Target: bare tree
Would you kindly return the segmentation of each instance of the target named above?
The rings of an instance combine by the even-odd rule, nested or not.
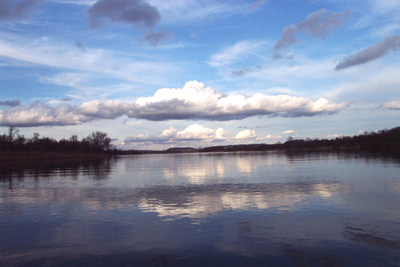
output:
[[[85,138],[85,139],[89,144],[90,148],[95,151],[107,151],[111,149],[112,148],[111,144],[111,140],[107,135],[107,133],[97,131],[95,132],[94,132]]]
[[[17,137],[18,139],[19,134],[19,130],[13,126],[10,126],[8,130],[8,140],[9,142],[13,142]]]

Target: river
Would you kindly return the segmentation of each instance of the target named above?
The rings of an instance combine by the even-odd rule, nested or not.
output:
[[[90,163],[15,170],[0,173],[0,266],[269,266],[400,266],[400,161],[395,159],[340,153],[311,153],[250,152],[246,153],[218,153],[120,156],[107,160]]]

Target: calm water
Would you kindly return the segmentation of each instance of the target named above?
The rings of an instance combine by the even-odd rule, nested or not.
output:
[[[282,153],[262,153],[187,154],[165,155],[125,156],[97,163],[48,169],[22,170],[0,173],[0,266],[106,266],[110,265],[143,266],[350,266],[400,266],[400,162],[395,160],[338,154],[304,154],[290,155]]]

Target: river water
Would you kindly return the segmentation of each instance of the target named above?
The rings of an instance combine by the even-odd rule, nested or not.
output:
[[[0,266],[376,266],[400,266],[400,161],[394,159],[348,154],[323,153],[315,154],[290,154],[279,152],[255,152],[251,153],[218,153],[124,156],[98,162],[9,171],[0,173]]]

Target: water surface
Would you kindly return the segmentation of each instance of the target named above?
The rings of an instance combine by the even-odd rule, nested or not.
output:
[[[104,161],[87,164],[40,169],[30,169],[2,172],[0,176],[0,266],[96,266],[119,265],[176,266],[265,266],[269,264],[283,266],[400,266],[400,162],[391,159],[350,154],[288,154],[275,152],[223,153],[123,156]]]

